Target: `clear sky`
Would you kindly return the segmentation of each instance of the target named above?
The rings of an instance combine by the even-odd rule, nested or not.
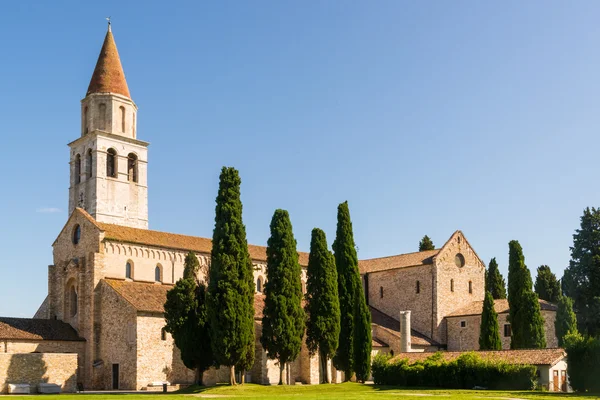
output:
[[[214,224],[214,208],[220,168],[225,165],[238,167],[242,178],[242,198],[249,243],[266,245],[271,217],[276,207],[289,210],[300,250],[308,251],[311,228],[322,227],[333,241],[337,203],[349,201],[360,259],[417,251],[419,239],[427,233],[438,247],[460,228],[485,262],[495,256],[506,276],[509,240],[520,240],[530,270],[547,263],[559,277],[570,258],[569,248],[584,207],[598,205],[600,99],[600,3],[592,1],[453,1],[261,1],[146,1],[48,2],[16,1],[3,3],[0,30],[0,107],[2,139],[0,217],[0,316],[32,316],[47,294],[47,265],[52,263],[52,244],[68,217],[68,143],[80,135],[80,109],[106,30],[105,16],[112,16],[114,33],[133,100],[139,105],[138,138],[151,142],[149,160],[149,205],[151,229],[210,237]]]

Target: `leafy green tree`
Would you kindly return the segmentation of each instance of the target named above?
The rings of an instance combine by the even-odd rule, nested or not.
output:
[[[265,304],[262,321],[262,335],[260,341],[269,358],[278,360],[280,369],[280,377],[279,384],[282,385],[286,363],[295,360],[300,353],[305,326],[305,314],[301,304],[302,296],[301,269],[298,261],[297,244],[293,234],[291,222],[287,211],[279,209],[273,215],[270,227],[271,235],[268,240],[267,253],[267,281],[264,287],[265,299]]]
[[[195,383],[201,385],[203,372],[215,364],[210,343],[210,331],[207,317],[205,295],[205,285],[197,281],[197,275],[199,263],[193,252],[189,252],[185,260],[184,277],[177,282],[174,287],[167,292],[167,299],[164,306],[166,323],[165,330],[172,334],[175,344],[180,351],[182,361],[186,367],[195,370]]]
[[[424,251],[430,250],[434,250],[436,248],[435,247],[431,239],[426,235],[425,235],[419,243],[419,252]]]
[[[561,347],[565,346],[564,339],[568,334],[578,334],[576,315],[573,310],[573,302],[568,296],[560,296],[558,303],[558,308],[555,323],[555,332],[558,339],[558,345]]]
[[[499,268],[495,258],[491,258],[488,269],[486,271],[486,291],[489,291],[494,299],[506,299],[506,284],[504,279],[499,270]]]
[[[522,249],[518,241],[512,240],[509,244],[509,265],[508,284],[509,317],[512,332],[511,341],[511,349],[534,348],[544,348],[546,344],[544,330],[544,324],[537,295],[532,291],[532,282],[530,272],[525,264]]]
[[[230,367],[230,384],[235,385],[235,367],[247,370],[253,365],[255,340],[254,321],[254,288],[252,262],[249,255],[245,229],[242,219],[242,205],[240,197],[241,180],[236,169],[223,167],[220,177],[219,189],[216,201],[216,212],[211,254],[211,265],[209,271],[209,280],[207,301],[209,321],[211,329],[211,344],[217,364]]]
[[[552,273],[549,266],[545,265],[542,265],[537,268],[537,274],[534,286],[535,290],[539,298],[556,304],[562,294],[560,284],[554,273]]]
[[[563,293],[574,300],[574,308],[578,316],[579,330],[583,333],[593,336],[600,335],[600,209],[592,208],[586,208],[581,218],[580,227],[573,236],[574,241],[571,250],[571,259],[562,279]]]
[[[357,255],[349,209],[347,201],[338,205],[336,238],[333,245],[338,281],[338,290],[340,306],[340,330],[339,345],[333,360],[336,369],[344,371],[344,377],[346,381],[350,380],[354,372],[358,356],[364,364],[364,354],[367,349],[370,355],[372,345],[372,341],[365,342],[365,336],[361,336],[362,341],[356,340],[355,335],[356,330],[370,331],[370,315],[362,288]],[[367,324],[359,328],[359,324]],[[356,352],[361,352],[360,357]]]
[[[482,317],[480,328],[479,345],[481,350],[502,350],[502,345],[499,330],[498,318],[494,306],[494,300],[491,293],[487,291],[484,298]]]
[[[327,371],[327,362],[336,352],[338,345],[340,326],[340,309],[338,291],[337,275],[334,257],[327,248],[326,235],[321,229],[314,228],[311,235],[311,241],[309,259],[307,270],[307,287],[305,311],[308,317],[307,321],[306,344],[311,355],[318,353],[322,374],[321,383],[330,383]]]

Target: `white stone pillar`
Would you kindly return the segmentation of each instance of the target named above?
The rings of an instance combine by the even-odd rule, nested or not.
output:
[[[400,348],[401,352],[411,352],[411,311],[401,311],[400,314]]]

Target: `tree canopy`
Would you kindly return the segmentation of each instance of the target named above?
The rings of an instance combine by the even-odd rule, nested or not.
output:
[[[431,239],[426,235],[421,239],[421,241],[419,243],[419,249],[420,253],[422,251],[433,250],[436,248],[435,247]]]
[[[502,345],[499,330],[498,318],[494,306],[494,300],[490,292],[486,291],[483,307],[482,318],[480,328],[479,345],[481,350],[502,350]]]
[[[535,291],[540,299],[556,304],[562,294],[560,284],[554,273],[553,274],[548,265],[542,265],[537,268],[537,274],[534,286]]]
[[[307,270],[307,288],[305,309],[307,316],[306,344],[311,355],[319,353],[322,376],[321,380],[324,384],[329,382],[327,371],[327,360],[333,356],[337,350],[340,330],[340,311],[337,276],[334,257],[327,247],[326,234],[321,230],[315,227],[312,232],[309,259]]]
[[[486,272],[486,291],[489,291],[491,294],[493,299],[506,299],[506,284],[504,279],[499,270],[499,268],[495,258],[491,258],[488,268]]]
[[[274,212],[270,226],[271,235],[267,245],[267,280],[264,288],[265,302],[262,321],[262,334],[260,341],[269,358],[278,360],[280,369],[280,376],[279,385],[283,384],[283,378],[286,363],[295,360],[300,353],[305,326],[305,314],[301,303],[302,299],[301,272],[296,245],[288,212],[284,210],[279,209]]]
[[[229,366],[230,370],[230,384],[236,384],[234,371],[235,365],[247,370],[253,365],[255,346],[254,315],[254,286],[252,265],[248,250],[245,227],[242,221],[242,205],[240,197],[241,180],[236,169],[223,167],[220,177],[219,189],[216,201],[215,229],[213,233],[207,302],[209,321],[211,329],[211,342],[214,355],[219,365]]]
[[[573,302],[568,296],[560,296],[558,303],[558,308],[555,323],[555,333],[558,339],[558,345],[561,347],[565,346],[564,338],[570,334],[578,334],[576,313],[573,310]]]

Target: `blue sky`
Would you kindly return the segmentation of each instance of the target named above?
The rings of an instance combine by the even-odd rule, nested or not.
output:
[[[573,234],[585,206],[598,206],[598,150],[600,142],[600,3],[590,1],[420,2],[396,1],[300,1],[204,2],[41,2],[21,1],[2,4],[0,83],[4,151],[0,161],[3,183],[0,210],[0,316],[31,316],[47,294],[47,265],[52,263],[52,243],[67,219],[68,143],[79,136],[81,99],[85,94],[106,30],[105,16],[113,17],[113,30],[133,99],[139,107],[138,138],[151,142],[149,161],[149,205],[151,229],[211,237],[214,223],[214,203],[221,166],[234,166],[241,171],[244,218],[250,243],[265,245],[273,210],[284,207],[290,212],[299,249],[308,251],[311,228],[323,227],[331,244],[334,236],[337,203],[349,200],[360,259],[416,251],[420,238],[427,233],[438,247],[457,229],[462,230],[485,263],[495,256],[506,275],[509,240],[520,240],[530,269],[547,263],[560,277],[569,260]]]

